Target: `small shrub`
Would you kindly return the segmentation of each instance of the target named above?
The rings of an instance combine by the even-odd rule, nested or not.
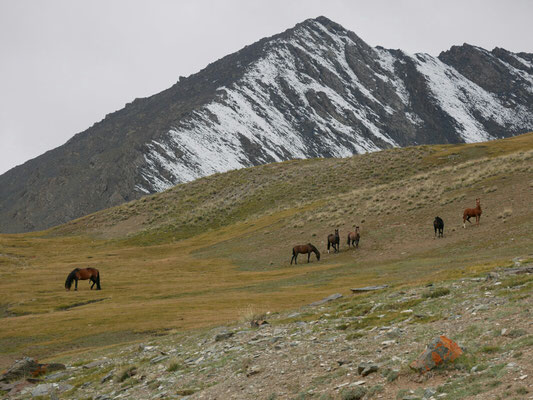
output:
[[[484,345],[480,350],[484,353],[492,354],[495,353],[499,352],[502,349],[498,346],[488,345]]]
[[[122,371],[123,372],[119,374],[119,382],[123,382],[127,379],[133,376],[137,373],[137,370],[135,366],[131,367],[129,367]]]
[[[425,292],[423,295],[424,298],[436,298],[448,295],[450,292],[451,291],[447,288],[436,288],[436,289]]]
[[[341,399],[344,400],[359,400],[363,398],[366,394],[368,390],[363,387],[360,386],[353,389],[345,389],[341,394]]]
[[[527,331],[524,329],[513,329],[506,335],[512,338],[517,338],[523,336],[527,334]]]
[[[346,340],[348,340],[350,341],[359,339],[365,336],[363,333],[359,332],[355,332],[346,336]]]
[[[520,387],[516,389],[516,393],[521,395],[525,395],[529,393],[529,391],[524,387]]]
[[[178,370],[179,368],[179,364],[177,363],[173,363],[168,367],[167,371],[169,372],[173,372]]]
[[[383,392],[384,388],[383,385],[379,385],[379,384],[371,387],[368,392],[368,397],[370,398],[376,394]]]

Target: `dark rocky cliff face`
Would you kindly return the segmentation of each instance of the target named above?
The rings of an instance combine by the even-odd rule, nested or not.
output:
[[[369,46],[352,32],[323,17],[301,23],[278,35],[260,41],[211,64],[197,74],[181,79],[169,89],[145,99],[137,99],[71,139],[65,144],[9,171],[0,177],[0,232],[22,232],[42,229],[203,176],[232,169],[295,158],[346,156],[390,147],[429,143],[475,142],[508,136],[533,130],[533,55],[524,53],[516,54],[497,48],[490,52],[470,45],[456,46],[436,57]]]

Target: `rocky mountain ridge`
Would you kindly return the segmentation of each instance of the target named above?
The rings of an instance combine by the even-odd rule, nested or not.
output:
[[[169,89],[145,99],[137,99],[71,139],[65,144],[0,176],[0,232],[18,232],[39,230],[203,176],[232,169],[298,158],[321,157],[340,157],[392,147],[420,144],[474,142],[509,136],[533,129],[533,54],[513,53],[497,48],[491,51],[469,45],[455,46],[437,57],[369,46],[353,33],[324,17],[304,21],[283,33],[259,41],[215,62],[196,74],[181,79]]]

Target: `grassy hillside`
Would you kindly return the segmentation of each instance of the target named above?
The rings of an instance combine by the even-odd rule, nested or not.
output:
[[[20,235],[0,235],[0,319],[0,366],[22,354],[44,357],[153,336],[223,323],[253,312],[294,308],[335,292],[348,293],[350,287],[382,282],[399,287],[485,271],[533,252],[533,133],[509,139],[473,145],[427,146],[386,151],[343,159],[320,159],[285,162],[210,176],[121,206],[100,212],[44,232]],[[101,271],[103,291],[89,291],[87,282],[80,282],[79,292],[67,292],[62,288],[67,274],[75,267],[94,266]],[[292,245],[311,242],[322,252],[322,261],[307,264],[301,255],[297,266],[289,265]],[[480,226],[462,227],[462,210],[475,205],[475,198],[480,196],[483,212]],[[325,251],[326,235],[338,227],[341,234],[341,253],[328,255]],[[360,249],[351,251],[346,245],[346,233],[356,224],[362,227]],[[437,214],[445,220],[445,239],[434,239],[432,221]]]

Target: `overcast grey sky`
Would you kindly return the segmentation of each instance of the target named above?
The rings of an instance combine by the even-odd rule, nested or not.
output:
[[[145,97],[165,89],[175,83],[180,75],[187,76],[219,58],[259,39],[282,31],[307,18],[324,15],[356,33],[369,44],[437,55],[455,44],[469,43],[489,49],[499,46],[515,52],[533,52],[531,25],[533,1],[525,0],[435,0],[375,0],[371,1],[327,0],[177,0],[173,1],[103,0],[0,0],[0,174],[63,143],[71,137],[137,97]]]

